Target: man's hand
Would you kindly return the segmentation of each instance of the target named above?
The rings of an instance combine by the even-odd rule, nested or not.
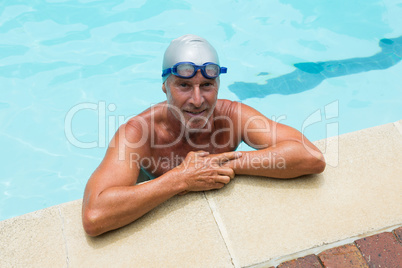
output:
[[[241,157],[241,152],[231,152],[211,155],[207,152],[201,151],[193,152],[188,153],[184,161],[178,166],[171,171],[177,172],[180,179],[184,182],[186,190],[180,193],[179,195],[185,194],[191,191],[204,191],[214,189],[220,189],[234,178],[235,174],[232,168],[223,165],[223,164]]]

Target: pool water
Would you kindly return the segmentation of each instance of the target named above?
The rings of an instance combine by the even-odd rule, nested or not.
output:
[[[172,39],[187,33],[199,35],[209,40],[218,51],[222,66],[228,67],[228,73],[222,76],[219,97],[241,101],[256,108],[270,118],[292,126],[301,131],[312,141],[396,121],[402,118],[401,62],[402,52],[402,1],[391,0],[327,1],[306,0],[240,1],[231,0],[221,1],[103,0],[60,1],[6,0],[0,3],[0,164],[0,221],[5,219],[61,203],[81,198],[87,179],[103,158],[108,142],[119,125],[148,107],[165,99],[161,86],[161,64],[164,51]]]

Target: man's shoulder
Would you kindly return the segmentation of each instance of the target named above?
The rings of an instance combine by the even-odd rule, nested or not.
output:
[[[239,103],[239,102],[226,99],[218,99],[217,101],[217,105],[229,105],[237,103]]]
[[[247,105],[237,101],[233,101],[225,99],[218,99],[216,106],[216,109],[217,115],[225,115],[230,117],[231,116],[236,116],[244,109],[246,109],[250,107],[250,106]]]
[[[221,115],[225,114],[226,115],[230,114],[233,110],[237,108],[237,106],[241,103],[234,101],[233,101],[226,99],[218,99],[215,108],[218,114]]]
[[[149,148],[151,133],[160,132],[161,127],[164,116],[163,115],[165,101],[157,104],[153,105],[139,114],[133,116],[125,123],[120,126],[119,131],[120,132],[119,136],[124,138],[131,149],[135,149],[148,150]],[[136,146],[131,146],[134,144]]]
[[[232,101],[224,99],[219,99],[217,102],[215,116],[225,116],[232,119],[232,120],[241,118],[247,120],[251,117],[255,117],[256,116],[260,118],[261,116],[265,117],[261,112],[246,104],[236,101]]]

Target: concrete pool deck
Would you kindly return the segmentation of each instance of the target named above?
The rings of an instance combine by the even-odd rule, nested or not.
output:
[[[238,176],[223,189],[216,191],[193,193],[173,198],[128,226],[95,238],[86,236],[81,224],[81,199],[71,202],[48,208],[0,222],[0,267],[220,267],[311,267],[315,266],[291,266],[290,260],[306,256],[304,259],[320,257],[320,265],[334,246],[345,253],[358,249],[364,256],[362,237],[384,237],[384,233],[399,229],[390,234],[394,237],[401,233],[402,217],[402,120],[396,122],[314,142],[325,154],[328,164],[324,173],[290,180],[283,180],[244,176]],[[395,239],[396,260],[402,260],[401,241]],[[348,267],[369,267],[365,266],[343,266]]]

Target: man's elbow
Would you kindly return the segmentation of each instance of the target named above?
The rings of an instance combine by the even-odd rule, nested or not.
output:
[[[100,219],[99,214],[94,211],[88,210],[84,210],[82,216],[82,222],[84,230],[88,236],[94,237],[104,233],[101,228]]]
[[[325,160],[321,160],[317,161],[317,162],[315,166],[314,174],[318,174],[324,172],[325,168],[326,168],[326,164]]]
[[[325,170],[326,166],[326,164],[324,156],[320,153],[320,155],[319,157],[315,156],[313,156],[311,160],[311,164],[310,166],[312,169],[312,174],[317,174],[321,173]]]

